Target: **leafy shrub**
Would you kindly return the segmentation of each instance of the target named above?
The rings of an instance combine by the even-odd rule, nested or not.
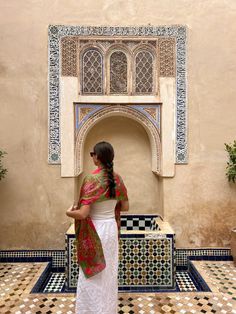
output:
[[[231,181],[233,181],[235,184],[236,176],[236,139],[233,144],[226,144],[225,142],[225,148],[229,155],[229,160],[227,163],[226,171],[226,175],[228,178],[229,183]]]
[[[2,180],[5,176],[7,172],[7,169],[4,168],[2,164],[2,158],[3,158],[5,154],[8,154],[5,152],[0,150],[0,180]]]

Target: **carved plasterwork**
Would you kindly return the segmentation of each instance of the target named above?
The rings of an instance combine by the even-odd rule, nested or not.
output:
[[[127,74],[128,70],[127,59],[126,54],[122,51],[116,51],[111,54],[109,63],[110,65],[110,93],[113,94],[122,94],[127,93],[127,86],[128,78]]]
[[[157,174],[161,174],[161,148],[160,135],[158,130],[154,123],[143,114],[139,111],[129,106],[121,105],[111,105],[107,106],[104,106],[89,116],[89,117],[81,126],[76,133],[75,146],[75,156],[76,166],[75,164],[76,171],[75,175],[79,175],[83,170],[83,153],[84,145],[85,141],[90,129],[97,123],[107,117],[112,116],[118,115],[125,116],[134,120],[141,124],[145,129],[149,137],[151,146],[152,154],[152,171]]]
[[[95,109],[88,107],[84,107],[86,108],[80,108],[79,121],[80,122],[91,112]]]
[[[79,129],[82,127],[84,122],[93,114],[99,110],[106,107],[108,105],[92,104],[75,104],[75,130],[77,135]],[[154,125],[158,130],[159,134],[161,134],[160,117],[160,111],[161,105],[159,104],[154,104],[150,105],[144,104],[142,105],[123,105],[123,106],[135,109],[135,111],[137,111],[145,115]]]
[[[159,41],[159,49],[160,69],[160,76],[165,77],[174,77],[175,75],[175,40],[172,38],[160,38]]]
[[[101,27],[79,26],[51,25],[49,28],[49,117],[49,163],[54,164],[60,164],[60,99],[59,94],[60,88],[59,84],[60,80],[60,52],[60,42],[62,38],[71,38],[66,47],[70,52],[69,68],[63,69],[63,73],[74,76],[76,71],[74,64],[74,56],[76,44],[74,37],[78,37],[83,40],[88,44],[90,39],[100,40],[102,39],[107,41],[112,40],[116,41],[120,38],[120,41],[134,39],[142,41],[146,40],[147,44],[157,49],[157,42],[163,40],[170,39],[171,41],[162,43],[163,45],[159,46],[160,51],[167,51],[170,56],[168,60],[164,59],[164,64],[168,64],[161,71],[162,75],[173,75],[173,62],[172,46],[177,50],[174,56],[176,80],[176,141],[176,163],[187,163],[187,125],[186,118],[187,114],[186,101],[186,28],[180,25],[170,26],[162,26],[154,27],[150,26],[136,27]],[[63,58],[65,61],[66,53]]]
[[[146,108],[144,109],[155,121],[157,117],[156,110],[155,108]]]
[[[69,37],[71,36],[62,38],[61,43],[61,75],[64,76],[77,76],[77,39],[74,37]]]

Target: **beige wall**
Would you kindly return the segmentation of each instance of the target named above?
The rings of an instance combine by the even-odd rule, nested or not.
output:
[[[177,243],[178,247],[197,246],[227,246],[229,242],[229,230],[236,225],[236,186],[229,185],[225,178],[225,165],[227,158],[224,148],[224,142],[231,142],[235,139],[236,131],[235,117],[236,113],[235,99],[236,65],[235,61],[236,49],[235,35],[236,31],[236,0],[173,0],[107,1],[103,0],[80,2],[76,0],[66,1],[0,0],[1,41],[0,52],[0,89],[1,99],[0,132],[0,147],[8,152],[5,163],[9,171],[6,179],[0,182],[0,249],[26,248],[64,248],[64,233],[70,222],[63,213],[74,197],[74,179],[60,177],[60,166],[47,165],[47,24],[98,25],[151,25],[184,24],[188,26],[188,113],[189,165],[176,165],[176,177],[163,180],[164,206],[165,217],[172,225],[177,234]]]

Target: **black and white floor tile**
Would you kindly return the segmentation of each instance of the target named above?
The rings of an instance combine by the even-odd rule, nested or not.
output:
[[[197,289],[192,280],[188,272],[186,271],[180,271],[176,273],[176,282],[180,291],[188,292],[193,291],[197,291]]]
[[[62,292],[65,284],[65,273],[51,273],[50,277],[47,284],[46,285],[43,291],[45,293],[58,293]]]

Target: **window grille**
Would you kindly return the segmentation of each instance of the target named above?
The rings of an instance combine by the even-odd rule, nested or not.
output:
[[[111,54],[110,59],[110,93],[113,94],[123,94],[127,93],[127,58],[125,54],[121,51],[116,51]]]
[[[138,52],[135,58],[135,93],[142,94],[149,94],[153,92],[153,58],[152,54],[148,51],[142,51]]]
[[[95,49],[90,49],[84,53],[82,59],[82,93],[85,94],[103,94],[103,57],[101,53],[97,50]]]

